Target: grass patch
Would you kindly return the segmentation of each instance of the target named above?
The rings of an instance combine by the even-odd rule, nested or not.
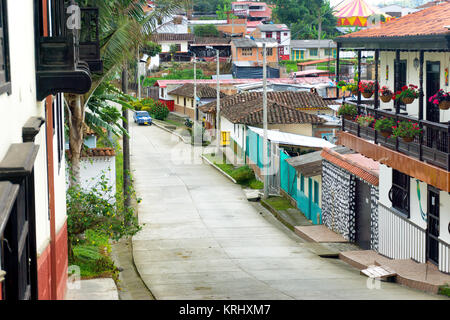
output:
[[[165,122],[169,124],[174,125],[178,127],[185,127],[185,124],[181,122],[175,120],[167,119],[162,121]]]
[[[73,255],[69,260],[69,265],[77,265],[80,269],[80,275],[83,279],[87,279],[107,277],[111,277],[117,280],[118,278],[118,271],[109,255],[111,251],[111,247],[109,243],[109,237],[99,232],[92,230],[87,230],[85,234],[85,239],[81,241],[77,245],[73,246]]]
[[[207,159],[213,163],[223,171],[229,175],[234,179],[235,179],[237,183],[244,187],[248,187],[252,189],[263,189],[264,185],[262,181],[257,180],[253,171],[248,165],[241,166],[237,167],[230,163],[226,163],[222,157],[222,155],[204,154]]]
[[[448,284],[446,285],[444,285],[439,288],[438,294],[440,294],[445,296],[450,297],[450,285]]]
[[[294,208],[288,199],[287,199],[283,197],[270,197],[264,201],[268,202],[267,203],[275,209],[278,210],[285,210],[289,209]]]

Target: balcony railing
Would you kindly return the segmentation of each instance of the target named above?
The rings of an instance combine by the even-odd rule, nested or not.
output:
[[[81,8],[81,25],[79,47],[80,59],[87,62],[92,73],[93,72],[97,72],[101,73],[103,70],[103,63],[100,56],[99,26],[99,12],[98,8]]]
[[[358,111],[358,115],[372,115],[376,120],[384,117],[393,118],[395,122],[404,120],[417,122],[422,130],[421,136],[416,136],[412,142],[405,142],[403,139],[391,136],[385,138],[372,127],[366,127],[360,126],[356,121],[343,119],[342,122],[342,130],[349,132],[359,137],[372,141],[376,144],[380,144],[388,148],[437,166],[450,172],[450,124],[437,123],[419,119],[403,114],[397,114],[389,110],[375,108],[371,106],[363,105],[359,105],[350,101],[345,102],[357,106]]]

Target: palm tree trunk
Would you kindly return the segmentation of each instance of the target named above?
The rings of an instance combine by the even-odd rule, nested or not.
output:
[[[69,111],[69,117],[68,121],[69,125],[69,147],[71,155],[72,175],[70,182],[70,187],[74,186],[80,182],[80,161],[82,148],[84,139],[83,132],[85,110],[81,95],[67,94],[67,99]]]

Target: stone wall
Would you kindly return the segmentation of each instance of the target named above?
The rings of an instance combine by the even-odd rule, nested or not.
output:
[[[355,241],[356,230],[355,209],[356,187],[356,179],[362,179],[335,165],[323,159],[322,198],[322,214],[323,224],[332,230],[338,233],[351,242]],[[378,208],[379,190],[377,186],[370,185],[371,209],[371,249],[378,251]]]

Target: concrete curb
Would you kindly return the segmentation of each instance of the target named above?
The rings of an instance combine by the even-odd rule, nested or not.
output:
[[[189,142],[186,141],[184,137],[177,133],[171,130],[166,128],[161,124],[154,121],[153,120],[153,124],[159,128],[168,132],[178,137],[182,142],[186,144],[190,144],[190,140]]]
[[[237,184],[237,181],[221,169],[213,163],[203,155],[200,156],[205,160],[205,161],[216,169],[220,172],[226,177],[231,180],[234,184]]]
[[[289,229],[294,232],[294,227],[296,227],[292,225],[284,219],[283,218],[278,212],[275,208],[274,208],[268,203],[263,199],[260,200],[262,206],[269,210],[274,216],[277,220],[278,220]]]

